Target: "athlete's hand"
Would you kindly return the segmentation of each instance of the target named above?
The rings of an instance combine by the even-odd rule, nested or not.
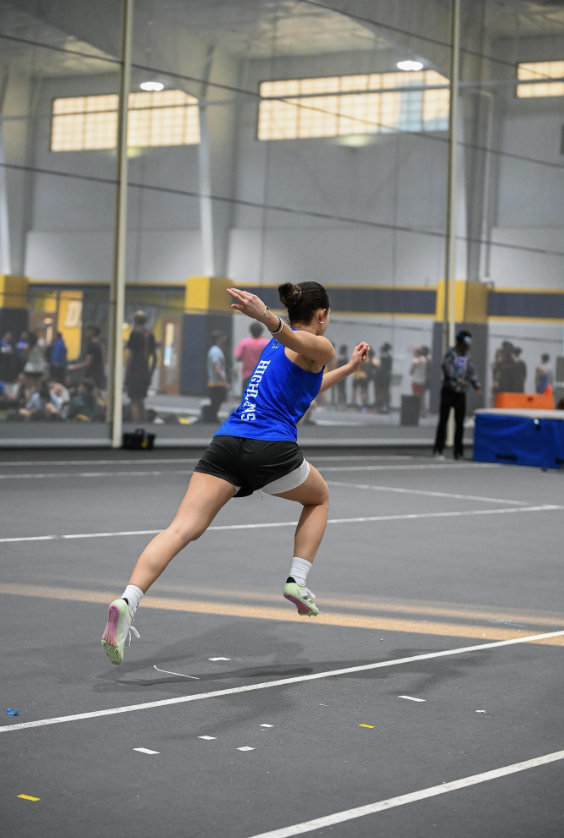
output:
[[[368,358],[368,354],[370,347],[366,342],[362,342],[356,346],[353,351],[350,359],[349,364],[352,370],[353,371],[357,370],[363,362],[365,362]]]
[[[263,317],[265,306],[264,302],[257,296],[248,292],[234,288],[230,288],[226,291],[231,295],[235,302],[230,307],[239,311],[251,318],[264,322]]]

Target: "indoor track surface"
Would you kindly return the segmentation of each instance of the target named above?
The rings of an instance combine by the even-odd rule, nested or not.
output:
[[[109,602],[122,593],[137,556],[152,534],[167,525],[180,501],[196,457],[188,452],[3,452],[0,458],[1,528],[0,624],[2,637],[0,833],[7,838],[161,838],[282,838],[310,833],[314,836],[408,838],[562,838],[564,831],[564,719],[563,715],[564,625],[562,584],[564,503],[563,475],[511,467],[435,461],[421,454],[341,454],[327,450],[309,456],[330,484],[331,503],[329,527],[309,580],[322,613],[317,619],[303,619],[280,595],[292,558],[292,534],[298,506],[258,494],[228,503],[207,533],[176,559],[142,602],[134,622],[142,638],[134,638],[121,667],[111,666],[100,645]]]

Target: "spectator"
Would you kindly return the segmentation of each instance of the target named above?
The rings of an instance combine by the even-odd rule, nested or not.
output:
[[[414,351],[414,359],[411,365],[410,372],[412,379],[412,394],[419,397],[420,403],[420,416],[426,416],[425,401],[428,377],[428,362],[427,357],[422,348],[416,348]]]
[[[332,403],[339,407],[346,407],[347,400],[346,395],[346,379],[338,382],[331,390]],[[348,363],[349,359],[348,346],[343,344],[344,345],[340,345],[338,353],[335,358],[334,363],[334,369],[338,369]]]
[[[87,422],[92,422],[101,421],[102,417],[99,401],[96,395],[94,382],[89,379],[83,379],[79,384],[77,392],[71,398],[66,418],[72,421]]]
[[[50,369],[49,375],[51,380],[58,383],[63,384],[66,378],[67,360],[67,347],[61,332],[57,332],[56,337],[51,346],[49,370]]]
[[[357,406],[357,393],[360,393],[360,407],[364,408],[368,408],[368,389],[370,381],[370,375],[368,370],[364,368],[366,366],[364,365],[356,370],[353,375],[352,388],[353,386],[353,406]]]
[[[541,357],[541,363],[536,367],[535,374],[535,387],[538,394],[544,393],[553,382],[553,373],[549,354],[544,353]]]
[[[508,341],[504,341],[501,348],[501,358],[497,365],[497,392],[519,392],[518,387],[518,369],[515,354],[515,348],[512,343]]]
[[[127,344],[128,355],[125,379],[126,388],[131,402],[131,420],[135,423],[142,423],[147,421],[145,400],[156,365],[156,342],[153,333],[146,328],[147,316],[144,311],[137,311],[133,318],[133,328]]]
[[[11,332],[6,332],[0,342],[0,382],[11,383],[15,381],[17,376],[16,351],[13,342]]]
[[[514,350],[515,372],[514,370],[516,392],[525,393],[525,385],[527,374],[527,368],[526,364],[521,357],[522,349],[515,346]]]
[[[31,331],[27,333],[27,351],[26,358],[23,370],[25,376],[30,385],[38,384],[45,372],[46,366],[43,352],[38,342],[38,335]]]
[[[376,382],[376,407],[378,411],[384,414],[389,413],[390,407],[390,392],[392,376],[393,359],[392,352],[392,346],[386,341],[380,348],[379,367],[377,371]]]
[[[243,338],[239,343],[235,351],[235,359],[242,363],[242,392],[246,390],[250,378],[255,368],[258,363],[263,350],[269,344],[269,339],[261,337],[265,328],[258,322],[253,322],[250,327],[251,337]]]
[[[213,343],[208,352],[207,361],[208,392],[210,400],[210,405],[204,412],[205,421],[212,423],[218,423],[218,412],[222,403],[226,400],[229,387],[226,375],[226,361],[223,349],[226,343],[227,337],[222,331],[214,331],[211,336]]]
[[[449,349],[444,356],[442,367],[443,373],[443,383],[441,392],[440,413],[434,448],[434,456],[439,459],[444,460],[443,452],[445,444],[447,425],[451,409],[454,409],[455,421],[454,459],[464,458],[463,441],[464,420],[466,409],[466,394],[467,384],[469,380],[479,397],[481,393],[481,386],[477,378],[475,368],[469,353],[472,337],[470,332],[463,330],[457,334],[455,347]]]
[[[87,345],[86,343],[85,359],[78,363],[67,366],[69,371],[82,370],[81,377],[86,378],[96,387],[101,390],[105,388],[105,356],[104,347],[100,339],[100,327],[93,325],[88,325],[86,329]]]
[[[22,332],[18,341],[16,344],[16,357],[17,361],[16,366],[18,375],[23,371],[29,346],[28,343],[28,332]]]

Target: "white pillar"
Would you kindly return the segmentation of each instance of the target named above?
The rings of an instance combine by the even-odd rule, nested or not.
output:
[[[125,304],[126,233],[127,225],[127,190],[128,168],[127,145],[128,109],[131,75],[133,0],[123,0],[122,49],[122,64],[118,121],[117,168],[117,184],[113,269],[110,305],[111,338],[110,367],[110,397],[112,421],[112,448],[120,448],[122,443],[122,412],[123,368],[123,341],[122,330],[124,318]]]
[[[6,180],[6,160],[3,121],[0,121],[0,274],[12,274],[12,268],[10,242],[9,213]],[[0,114],[2,113],[8,80],[8,70],[5,69],[0,88]]]

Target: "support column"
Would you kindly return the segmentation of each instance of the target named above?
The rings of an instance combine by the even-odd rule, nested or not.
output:
[[[236,105],[226,100],[225,90],[209,83],[212,76],[226,83],[232,83],[236,75],[234,63],[214,46],[209,46],[202,74],[203,81],[199,92],[200,108],[199,178],[200,186],[200,217],[202,252],[202,272],[204,276],[225,276],[228,270],[229,236],[232,218],[232,205],[229,200],[232,196],[234,179],[234,154]],[[214,195],[227,200],[214,200]]]
[[[118,159],[116,208],[113,270],[110,300],[110,382],[108,392],[110,403],[110,410],[109,414],[112,418],[112,448],[120,448],[122,443],[122,423],[123,357],[124,353],[122,327],[124,319],[125,303],[125,274],[126,250],[128,161],[127,150],[128,105],[131,82],[132,26],[134,0],[123,0],[122,49],[122,68],[120,86],[117,157]]]
[[[10,332],[15,341],[19,338],[20,334],[28,328],[28,292],[29,280],[24,276],[0,275],[0,338],[5,332]]]
[[[233,284],[228,279],[205,276],[189,277],[186,284],[185,313],[183,317],[180,368],[180,382],[179,389],[181,394],[201,396],[207,394],[207,354],[211,344],[211,334],[215,331],[223,331],[227,337],[226,360],[230,361],[232,338],[232,324],[233,312],[230,307],[232,300],[225,290]]]

